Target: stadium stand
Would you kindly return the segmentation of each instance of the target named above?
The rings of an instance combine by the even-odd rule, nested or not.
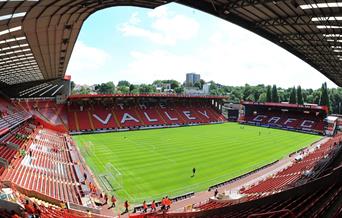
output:
[[[56,125],[66,125],[67,123],[67,119],[65,111],[65,105],[63,104],[56,104],[56,101],[52,99],[42,99],[38,100],[26,99],[24,101],[20,100],[14,100],[13,103],[17,108],[21,108],[24,110],[29,112],[33,115],[39,116],[47,121],[52,123]]]
[[[320,106],[304,105],[298,105],[279,103],[264,103],[242,102],[242,104],[244,107],[244,114],[240,115],[239,122],[245,124],[255,125],[267,127],[278,128],[306,132],[317,134],[323,134],[324,128],[324,119],[327,115],[328,110],[327,107]]]
[[[194,100],[188,99],[185,101],[175,97],[171,99],[171,97],[160,100],[151,96],[149,100],[143,99],[139,99],[139,96],[131,96],[134,100],[129,99],[123,100],[119,99],[116,103],[104,104],[100,101],[90,104],[85,103],[82,100],[82,105],[76,101],[71,103],[68,107],[68,114],[69,130],[73,132],[82,131],[107,130],[122,129],[128,128],[131,129],[136,129],[142,127],[160,127],[170,125],[181,125],[213,123],[220,122],[224,122],[225,118],[216,110],[212,106],[210,102],[205,99],[198,98]]]
[[[15,106],[12,102],[8,101],[1,97],[0,98],[0,136],[1,136],[7,133],[11,130],[15,128],[19,125],[32,117],[32,115],[24,110]]]
[[[59,105],[49,99],[14,101],[4,107],[5,122],[12,124],[0,139],[1,147],[0,158],[3,162],[0,166],[0,178],[3,183],[24,195],[42,200],[57,205],[66,202],[72,207],[66,210],[56,206],[50,206],[38,205],[44,217],[84,217],[89,216],[85,209],[76,210],[80,206],[94,210],[94,202],[89,203],[90,197],[93,193],[89,185],[90,181],[95,183],[90,175],[86,183],[85,174],[89,175],[69,134],[54,129],[52,124],[68,126],[71,132],[84,131],[137,129],[143,127],[154,127],[158,128],[171,125],[187,125],[223,122],[224,118],[212,105],[207,99],[184,100],[175,98],[132,98],[121,99],[116,102],[106,102],[101,98],[97,101],[86,101],[72,100],[67,104]],[[341,167],[333,160],[328,163],[334,163],[333,168],[325,165],[323,170],[319,167],[320,173],[302,183],[309,172],[316,170],[317,163],[330,157],[332,152],[341,141],[342,136],[338,135],[312,150],[304,150],[300,152],[301,159],[295,161],[289,166],[262,181],[247,187],[243,187],[239,192],[245,197],[237,201],[212,199],[205,203],[199,203],[193,208],[196,212],[179,213],[169,212],[162,215],[158,212],[153,214],[144,214],[144,217],[227,217],[246,217],[253,214],[265,216],[270,214],[274,216],[281,215],[285,217],[289,214],[318,216],[326,213],[336,200],[341,192],[341,184],[327,179],[342,172]],[[250,120],[259,120],[261,115],[267,114],[270,118],[261,117],[261,121],[257,125],[271,126],[269,120],[276,116],[280,117],[275,124],[277,128],[284,128],[285,123],[289,118],[296,119],[285,128],[299,130],[301,125],[313,124],[309,130],[316,133],[324,129],[319,126],[323,123],[324,112],[317,113],[316,109],[301,109],[289,110],[292,106],[285,105],[286,114],[280,112],[281,116],[277,115],[280,106],[272,106],[272,110],[253,105],[250,109],[245,110],[250,116],[245,114],[239,122],[252,124]],[[318,189],[313,192],[309,192],[303,187],[320,186],[315,183],[329,183],[330,187],[326,190]],[[313,210],[312,207],[319,202],[323,205]],[[102,217],[97,210],[93,217]],[[3,216],[8,216],[10,212],[2,211]],[[14,116],[16,121],[10,121],[9,116]],[[290,196],[293,192],[297,193],[286,198],[282,196]]]
[[[85,171],[83,167],[79,165],[80,161],[69,136],[61,133],[38,126],[30,131],[26,131],[27,127],[23,126],[20,130],[9,134],[4,140],[7,142],[10,141],[17,142],[14,137],[24,130],[26,134],[30,134],[25,148],[19,147],[25,150],[23,155],[18,154],[14,160],[14,155],[19,152],[15,150],[4,154],[10,153],[7,157],[9,162],[13,159],[12,163],[4,172],[0,178],[3,183],[20,190],[29,196],[38,197],[41,199],[58,204],[65,202],[81,205],[83,204],[81,199],[90,193],[88,186],[84,182],[84,176]],[[20,140],[19,146],[23,143]],[[32,124],[26,124],[33,126]]]
[[[121,100],[115,104],[92,101],[92,103],[80,105],[78,101],[72,101],[64,108],[50,100],[16,101],[5,108],[11,108],[8,116],[20,113],[24,114],[14,126],[0,139],[1,145],[0,159],[5,160],[0,166],[0,178],[3,183],[24,195],[42,200],[57,206],[66,201],[71,207],[67,210],[54,206],[38,206],[43,213],[43,217],[83,217],[88,216],[86,209],[80,211],[71,209],[74,207],[85,206],[90,209],[94,209],[94,202],[89,203],[90,197],[93,193],[89,185],[90,181],[95,183],[90,175],[86,183],[85,174],[89,175],[69,134],[49,128],[52,122],[44,123],[56,117],[68,117],[67,121],[60,121],[69,126],[70,131],[79,131],[86,130],[90,131],[114,129],[126,129],[140,127],[161,127],[171,125],[181,125],[213,123],[224,121],[224,117],[213,108],[209,101],[203,100],[183,100],[171,98],[160,100],[133,99],[135,100]],[[244,199],[237,201],[212,199],[193,208],[197,212],[177,213],[170,212],[163,215],[167,217],[233,217],[238,214],[244,217],[254,214],[270,213],[274,215],[291,213],[318,216],[325,213],[334,203],[341,191],[340,183],[333,181],[327,190],[316,189],[313,193],[306,191],[305,186],[311,187],[319,181],[325,182],[333,174],[341,173],[340,162],[330,161],[334,167],[325,166],[321,173],[303,183],[303,178],[307,176],[308,172],[313,171],[319,162],[330,157],[332,152],[339,144],[342,139],[341,135],[337,135],[314,149],[301,151],[301,159],[295,161],[288,167],[266,179],[248,187],[243,187],[240,191]],[[292,195],[284,201],[282,196],[287,196],[299,188],[301,195]],[[312,205],[318,202],[322,202],[322,206],[312,211]],[[305,121],[292,122],[294,127]],[[302,202],[304,198],[308,200],[297,206],[295,202]],[[159,212],[150,217],[161,217]],[[93,217],[100,217],[98,210]],[[291,116],[285,116],[279,119],[287,119]],[[311,114],[304,119],[311,119]],[[7,216],[9,211],[3,213]],[[341,153],[337,152],[336,158]],[[149,217],[148,213],[143,216]]]

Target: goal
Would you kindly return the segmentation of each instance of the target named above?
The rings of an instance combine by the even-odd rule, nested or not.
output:
[[[90,141],[86,142],[85,141],[83,148],[84,146],[84,152],[87,156],[91,156],[90,157],[95,155],[95,148],[92,142]]]
[[[103,178],[100,180],[105,180],[105,183],[108,183],[106,184],[104,184],[106,188],[108,191],[116,191],[123,188],[123,176],[121,172],[110,163],[107,163],[105,166],[105,175],[104,173],[101,177]],[[107,189],[111,189],[112,190],[109,190]]]

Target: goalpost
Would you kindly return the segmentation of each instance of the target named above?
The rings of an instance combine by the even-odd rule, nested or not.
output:
[[[101,176],[105,182],[108,182],[108,184],[104,184],[108,190],[109,188],[113,190],[111,191],[116,191],[123,188],[123,176],[121,172],[110,163],[107,163],[105,166],[105,174]],[[108,185],[111,186],[107,188]]]
[[[95,148],[92,142],[90,141],[86,142],[84,144],[84,153],[89,156],[92,157],[90,156],[94,156],[95,152]]]
[[[110,163],[108,163],[103,166],[104,167],[104,171],[103,173],[99,175],[99,181],[100,181],[107,192],[111,192],[116,191],[123,188],[123,176],[121,172],[114,166]],[[88,141],[83,143],[83,152],[85,156],[92,157],[96,157],[95,148],[94,144],[90,141]],[[99,171],[98,166],[95,166]]]

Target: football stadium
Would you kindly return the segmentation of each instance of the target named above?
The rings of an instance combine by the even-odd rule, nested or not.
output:
[[[342,132],[341,97],[338,93],[342,84],[341,39],[341,14],[342,2],[329,0],[321,1],[290,0],[280,1],[179,0],[175,1],[159,0],[0,0],[0,217],[8,218],[27,217],[71,218],[90,217],[102,218],[117,217],[147,218],[246,217],[342,217]],[[83,24],[94,12],[117,6],[132,6],[154,10],[172,2],[204,12],[246,29],[266,39],[300,59],[336,84],[338,88],[328,92],[325,82],[319,91],[307,91],[302,95],[300,87],[281,91],[278,96],[277,87],[262,87],[265,100],[260,100],[262,94],[248,93],[233,102],[233,93],[214,92],[202,93],[197,86],[196,92],[177,91],[173,81],[155,84],[152,92],[142,91],[152,87],[140,85],[139,92],[134,92],[134,84],[112,87],[115,92],[75,93],[76,88],[67,71],[68,65]],[[188,79],[196,80],[197,75],[192,73],[183,85],[189,89]],[[309,101],[309,93],[318,100]],[[197,79],[200,89],[206,89]],[[215,91],[223,85],[215,84]],[[100,84],[93,89],[102,89]]]

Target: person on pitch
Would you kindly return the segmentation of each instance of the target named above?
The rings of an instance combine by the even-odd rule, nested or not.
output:
[[[194,177],[196,172],[196,168],[194,167],[192,170],[192,174],[193,172],[192,177]]]

